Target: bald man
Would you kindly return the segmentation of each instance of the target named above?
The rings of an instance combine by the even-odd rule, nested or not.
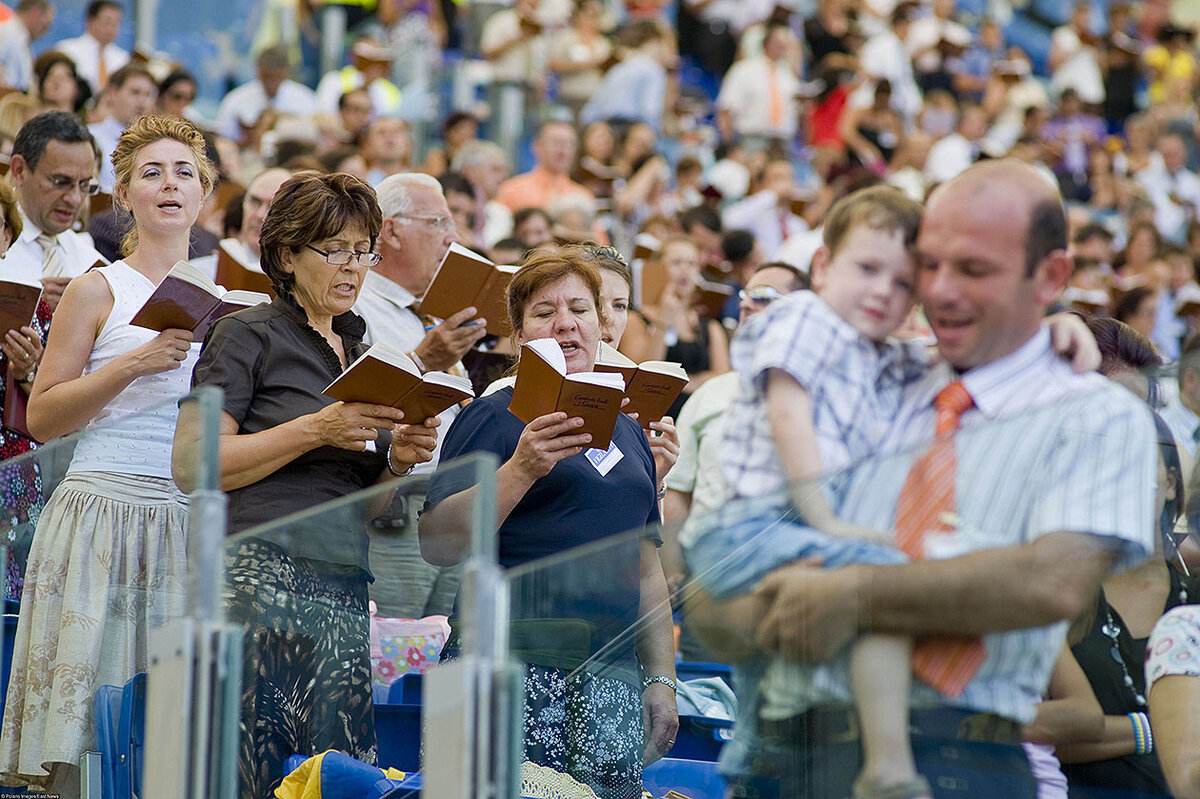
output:
[[[250,182],[243,199],[242,225],[238,236],[221,240],[220,246],[228,251],[240,263],[251,271],[261,272],[259,239],[263,222],[267,216],[273,197],[283,183],[292,175],[292,171],[274,166],[263,171]],[[191,260],[193,265],[215,279],[217,254]]]
[[[1066,255],[1067,224],[1060,196],[1028,166],[1007,160],[971,167],[931,195],[918,238],[917,294],[936,336],[941,360],[905,389],[876,456],[850,472],[838,513],[850,524],[881,530],[897,530],[897,503],[935,501],[910,472],[935,441],[936,399],[947,387],[970,400],[956,417],[953,506],[938,504],[936,531],[921,538],[924,560],[897,566],[854,566],[828,571],[793,560],[760,517],[756,545],[734,550],[722,530],[738,523],[735,516],[711,521],[688,557],[695,574],[713,570],[693,620],[738,663],[742,683],[735,747],[721,761],[735,794],[755,774],[782,778],[782,796],[845,798],[862,759],[849,688],[847,644],[865,631],[913,637],[964,636],[983,640],[982,663],[954,698],[915,678],[910,729],[919,771],[933,787],[933,797],[976,795],[1035,798],[1036,786],[1021,746],[1023,725],[1032,720],[1065,637],[1066,622],[1090,606],[1101,581],[1112,569],[1138,563],[1153,547],[1157,458],[1154,426],[1149,410],[1134,395],[1094,374],[1078,375],[1055,353],[1040,320],[1071,274]],[[761,720],[757,690],[766,652],[812,664],[795,687],[801,712],[789,719]]]

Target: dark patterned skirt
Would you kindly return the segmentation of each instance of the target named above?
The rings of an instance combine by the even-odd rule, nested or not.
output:
[[[281,548],[262,540],[246,539],[227,555],[226,611],[229,621],[245,627],[239,759],[240,799],[268,799],[282,779],[285,759],[293,754],[309,756],[332,748],[373,765],[377,759],[372,699],[366,572],[291,557]]]
[[[569,775],[592,789],[600,799],[635,799],[641,796],[642,780],[643,726],[641,696],[636,688],[619,679],[578,673],[570,677],[563,670],[527,664],[524,681],[524,713],[523,728],[525,760]]]

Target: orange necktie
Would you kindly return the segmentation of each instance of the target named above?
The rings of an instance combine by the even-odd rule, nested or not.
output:
[[[783,120],[783,107],[781,94],[779,89],[776,62],[768,60],[769,121],[773,132],[778,130]]]
[[[926,533],[950,530],[945,517],[955,510],[955,477],[957,466],[954,435],[962,414],[975,403],[960,380],[956,380],[940,391],[935,400],[937,417],[935,441],[929,450],[913,463],[897,503],[896,528],[898,546],[913,560],[924,559],[924,538]],[[964,636],[939,636],[919,641],[914,647],[912,659],[914,673],[947,696],[956,697],[961,693],[986,659],[986,652],[981,639]]]
[[[101,45],[98,66],[98,82],[97,93],[100,91],[106,86],[108,78],[108,70],[103,51],[105,46]]]

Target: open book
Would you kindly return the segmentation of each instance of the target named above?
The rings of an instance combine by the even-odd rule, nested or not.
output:
[[[357,359],[323,391],[327,396],[346,402],[360,402],[391,406],[403,410],[405,422],[414,424],[433,416],[460,402],[475,397],[468,378],[435,371],[422,374],[419,368],[404,352],[384,342],[377,342]]]
[[[648,429],[651,422],[660,421],[689,382],[689,376],[680,363],[664,361],[648,361],[638,364],[606,343],[601,342],[595,365],[596,372],[613,372],[621,374],[625,381],[625,393],[630,402],[622,409],[627,414],[637,413],[639,422],[643,428]]]
[[[592,438],[589,448],[607,449],[611,441],[624,394],[624,381],[620,374],[597,372],[566,373],[566,361],[559,344],[552,337],[526,342],[521,349],[513,395],[508,410],[527,424],[536,418],[557,411],[566,412],[569,417],[582,417],[585,424],[571,434],[590,433]]]
[[[0,281],[0,338],[10,330],[16,330],[32,324],[42,292],[42,287],[11,281]]]
[[[209,328],[221,317],[232,312],[271,301],[268,295],[250,291],[226,291],[186,261],[178,261],[143,306],[132,318],[131,324],[159,331],[173,328],[191,330],[193,341],[202,341]]]
[[[242,290],[272,294],[270,278],[263,272],[251,268],[240,260],[238,252],[241,248],[236,245],[235,240],[225,239],[218,244],[216,266],[216,283],[230,290]]]
[[[468,307],[475,306],[479,315],[486,319],[488,335],[507,336],[509,331],[506,297],[507,286],[512,276],[519,270],[519,266],[497,265],[488,259],[456,243],[452,242],[420,303],[421,313],[444,319]]]

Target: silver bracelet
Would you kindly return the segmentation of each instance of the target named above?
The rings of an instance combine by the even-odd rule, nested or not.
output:
[[[656,683],[660,683],[670,687],[673,692],[677,694],[678,690],[678,685],[676,680],[664,675],[653,675],[644,678],[642,684],[643,691],[652,684]]]
[[[416,465],[417,464],[411,464],[402,472],[396,470],[393,465],[392,458],[392,454],[391,445],[389,448],[386,459],[387,468],[390,474],[398,478],[402,478],[407,476],[412,472]]]

